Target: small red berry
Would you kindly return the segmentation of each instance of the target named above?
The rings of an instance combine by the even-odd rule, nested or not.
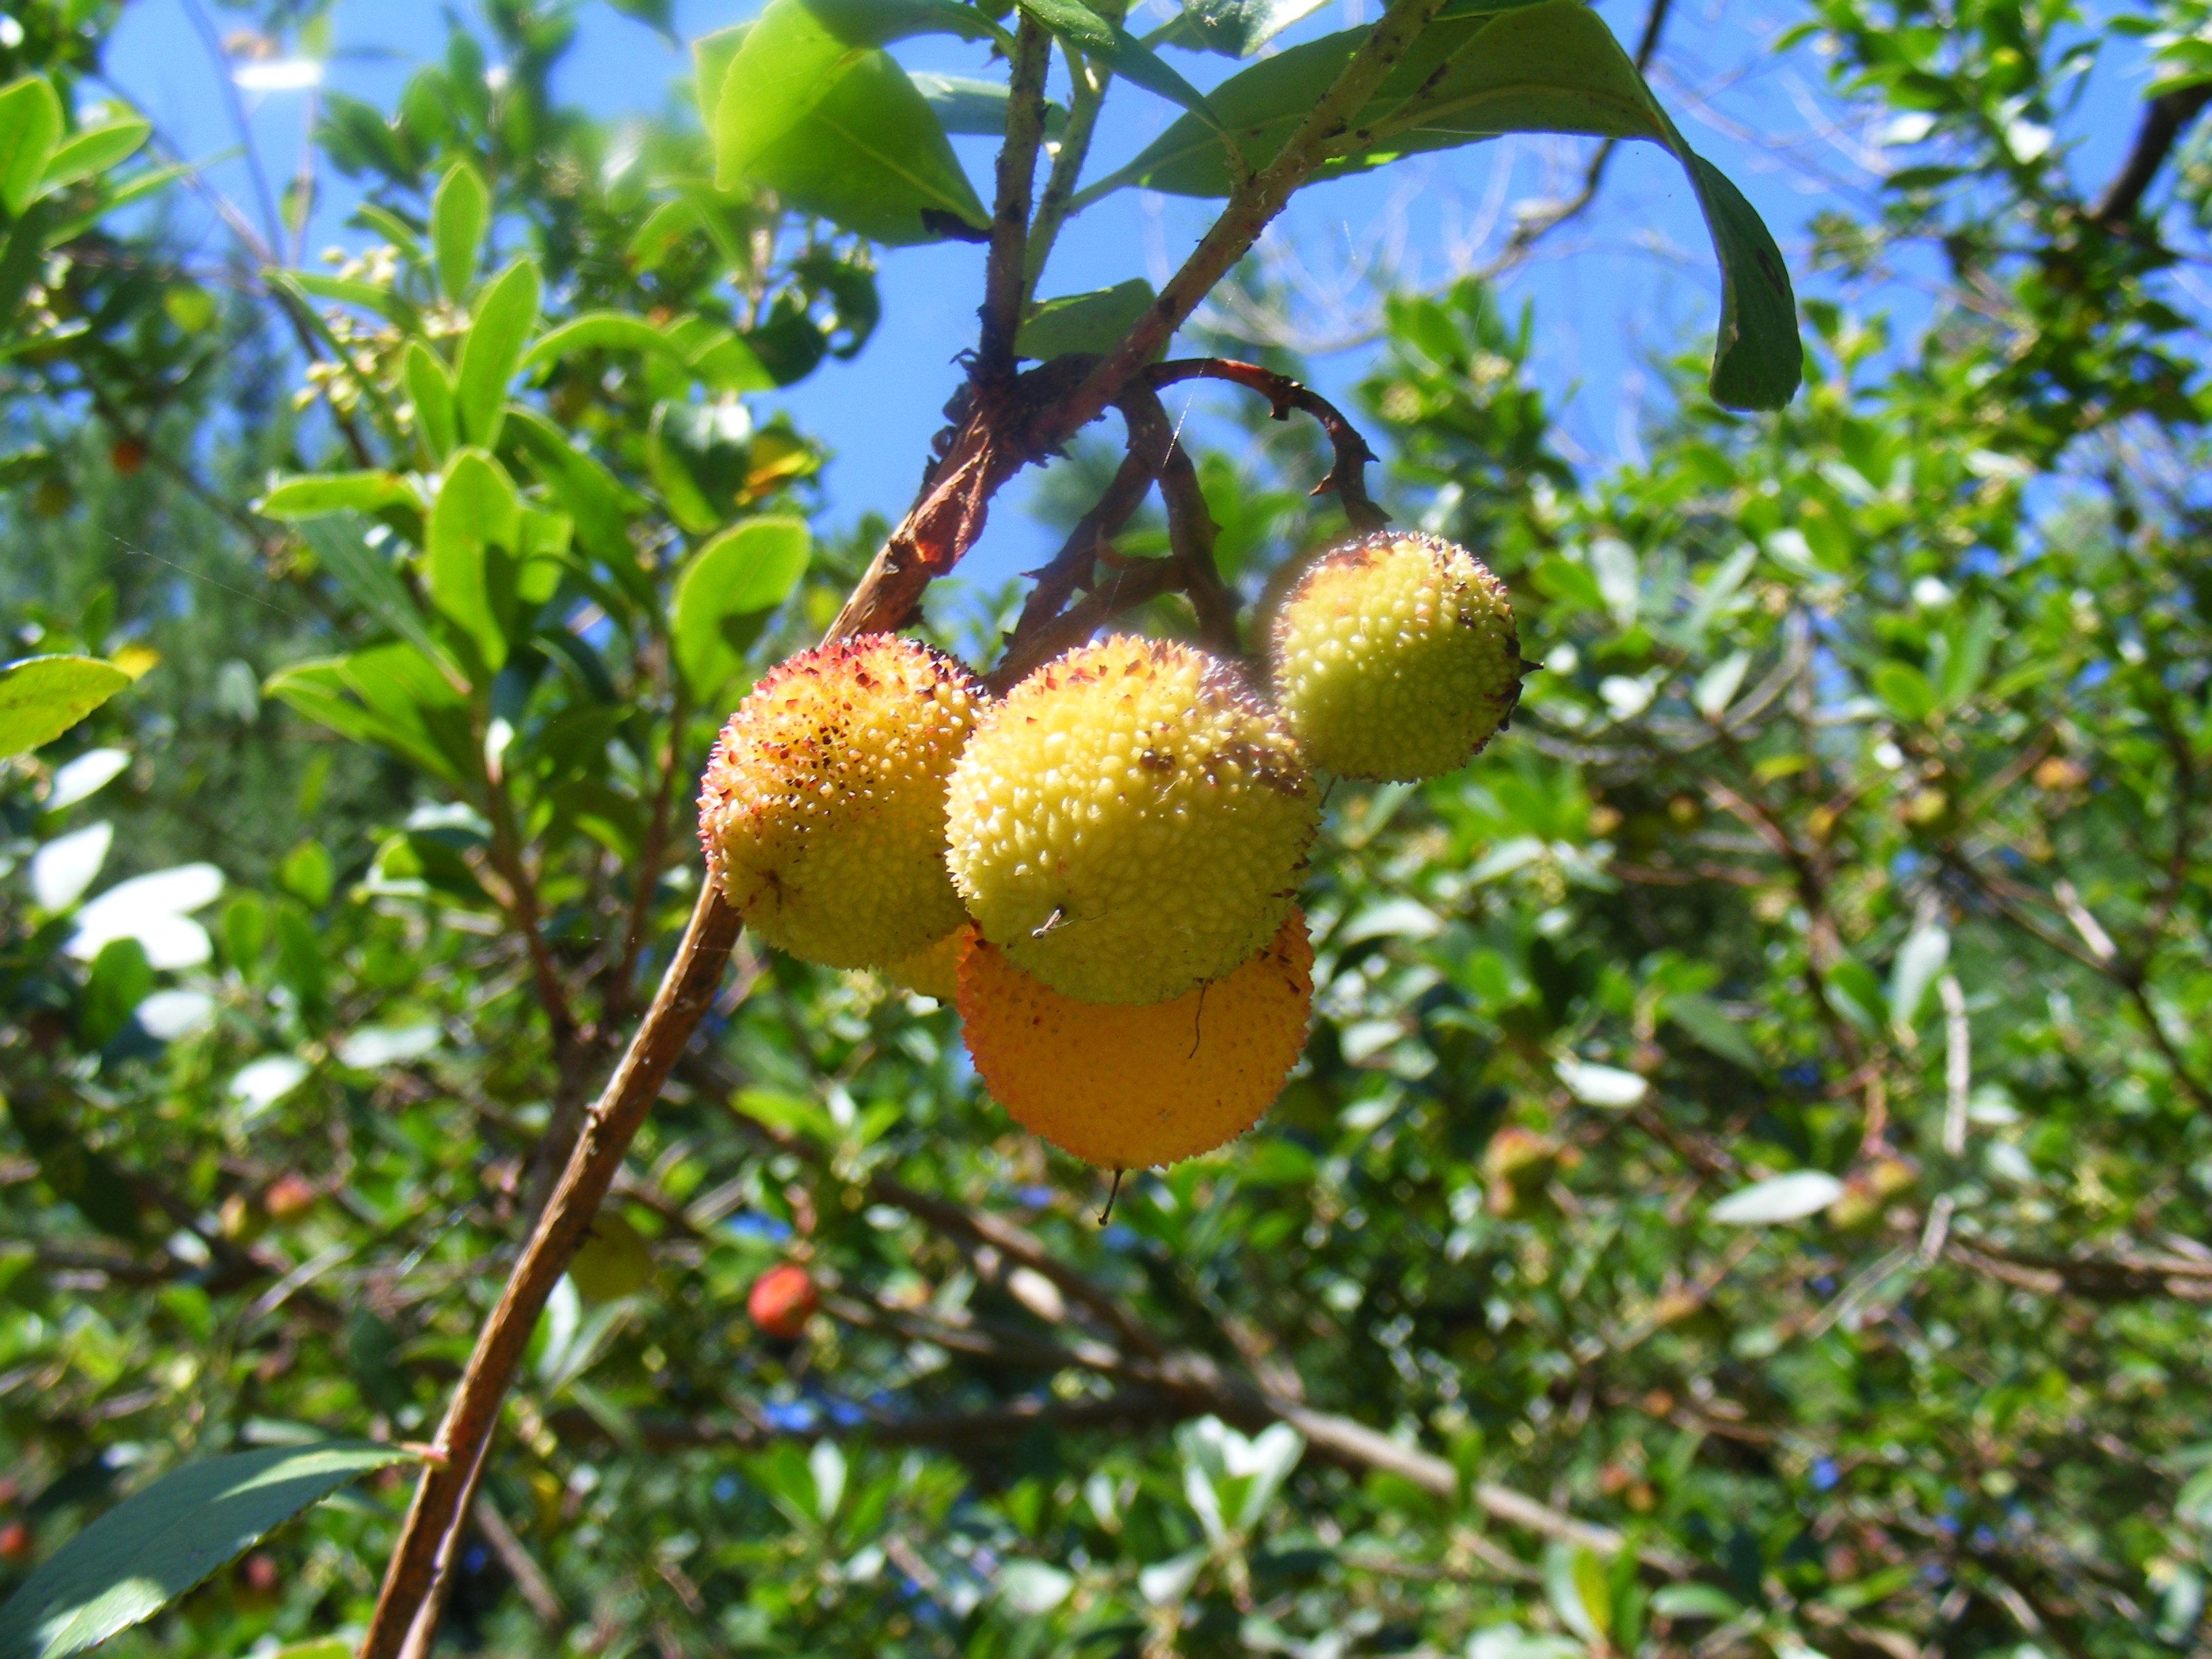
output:
[[[803,1334],[807,1322],[818,1306],[817,1291],[805,1269],[795,1263],[782,1263],[768,1270],[754,1282],[748,1297],[748,1313],[756,1327],[764,1334],[781,1340],[794,1340]]]
[[[27,1560],[33,1552],[34,1536],[29,1522],[15,1519],[0,1526],[0,1561],[14,1564]]]

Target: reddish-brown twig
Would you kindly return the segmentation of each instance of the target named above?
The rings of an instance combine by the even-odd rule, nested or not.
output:
[[[1228,359],[1178,359],[1157,364],[1146,371],[1142,379],[1154,390],[1193,379],[1210,379],[1243,386],[1268,398],[1272,418],[1285,422],[1294,409],[1316,418],[1333,447],[1334,459],[1330,472],[1313,489],[1312,495],[1335,492],[1352,528],[1363,534],[1384,528],[1389,519],[1367,495],[1364,465],[1377,459],[1359,432],[1336,406],[1292,378],[1256,365]]]

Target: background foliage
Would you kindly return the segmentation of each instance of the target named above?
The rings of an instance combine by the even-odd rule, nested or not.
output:
[[[1098,1181],[1012,1128],[968,1073],[949,1011],[748,946],[532,1344],[455,1577],[442,1640],[452,1652],[1007,1654],[2136,1654],[2201,1648],[2212,1475],[2202,1303],[2212,1296],[2212,986],[2205,805],[2212,733],[2202,347],[2171,286],[2203,252],[2199,13],[1820,0],[1797,31],[1844,93],[1921,133],[1873,215],[1820,214],[1816,259],[1850,270],[1941,251],[1944,285],[1925,327],[1810,303],[1806,389],[1778,416],[1724,413],[1677,363],[1678,401],[1629,469],[1571,460],[1524,367],[1542,310],[1504,315],[1481,285],[1395,295],[1360,398],[1394,515],[1474,544],[1510,585],[1534,675],[1515,728],[1466,773],[1421,787],[1337,788],[1311,893],[1320,1017],[1308,1056],[1261,1129],[1218,1154],[1128,1183],[1103,1227]],[[106,655],[137,679],[66,738],[4,765],[0,898],[0,1441],[7,1449],[0,1573],[16,1575],[118,1497],[189,1459],[332,1437],[422,1439],[693,893],[689,793],[714,726],[753,672],[821,632],[875,541],[816,541],[817,447],[745,400],[865,345],[878,308],[870,246],[750,184],[724,188],[690,115],[654,122],[617,167],[609,132],[550,98],[568,14],[491,7],[386,111],[327,100],[323,155],[362,184],[368,253],[337,269],[188,272],[157,209],[176,175],[143,151],[7,205],[3,603],[12,651]],[[112,1652],[304,1652],[363,1620],[405,1492],[395,1469],[277,1533]],[[1255,423],[1200,459],[1224,571],[1246,594],[1341,521],[1304,494],[1328,462],[1309,431]],[[2173,129],[2140,184],[2077,200],[2056,164],[2084,64],[2149,51]],[[81,3],[25,8],[8,70],[49,76],[74,131],[110,121],[76,85],[113,15]],[[822,1305],[793,1340],[757,1328],[746,1293],[779,1261],[804,1263]],[[1019,596],[941,591],[927,631],[980,659]],[[1079,446],[1044,499],[1080,513],[1100,457]]]

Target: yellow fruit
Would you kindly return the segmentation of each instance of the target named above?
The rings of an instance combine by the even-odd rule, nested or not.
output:
[[[805,960],[842,968],[877,967],[913,954],[951,932],[964,913],[944,866],[945,778],[973,727],[985,693],[961,665],[927,646],[890,635],[874,634],[799,653],[769,672],[729,718],[702,783],[701,829],[710,873],[732,906],[765,941]]]
[[[1278,705],[1311,765],[1352,778],[1412,781],[1452,772],[1470,759],[1508,719],[1518,702],[1522,668],[1516,629],[1504,586],[1465,549],[1429,535],[1383,531],[1326,553],[1302,573],[1276,613],[1272,630],[1271,672]]]
[[[1066,998],[1015,967],[1005,954],[969,930],[963,930],[959,1006],[968,1050],[988,1089],[1017,1121],[1061,1149],[1092,1164],[1117,1170],[1164,1164],[1212,1150],[1252,1127],[1276,1097],[1306,1041],[1313,957],[1303,917],[1293,909],[1269,945],[1243,965],[1171,1000],[1145,1006],[1103,1006]]]
[[[881,972],[891,984],[951,1006],[956,1000],[957,964],[962,941],[957,929],[937,943],[884,966]]]
[[[1230,665],[1180,643],[1117,636],[1069,653],[1030,676],[986,715],[953,772],[948,799],[949,864],[971,915],[1014,964],[1064,995],[1089,1002],[1138,1005],[1159,1002],[1235,969],[1275,933],[1289,910],[1318,816],[1317,792],[1288,734]]]

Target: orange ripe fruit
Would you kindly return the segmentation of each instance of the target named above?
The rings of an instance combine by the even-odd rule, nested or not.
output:
[[[29,1523],[19,1519],[0,1525],[0,1561],[14,1564],[27,1560],[34,1550],[34,1534]]]
[[[1268,945],[1234,970],[1170,1000],[1143,1006],[1095,1003],[1067,998],[1014,967],[1003,953],[970,929],[963,934],[958,1006],[969,1054],[990,1092],[1019,1123],[1055,1146],[1096,1165],[1120,1170],[1165,1164],[1212,1150],[1250,1128],[1275,1099],[1305,1042],[1312,994],[1312,951],[1302,915],[1294,908]]]
[[[753,1323],[763,1334],[781,1340],[794,1340],[803,1334],[807,1322],[818,1305],[817,1292],[805,1268],[797,1264],[786,1262],[769,1268],[754,1281],[747,1297],[747,1311]]]
[[[112,468],[120,476],[129,477],[135,474],[143,468],[148,455],[147,447],[137,439],[125,438],[117,441],[111,448],[110,459]]]

